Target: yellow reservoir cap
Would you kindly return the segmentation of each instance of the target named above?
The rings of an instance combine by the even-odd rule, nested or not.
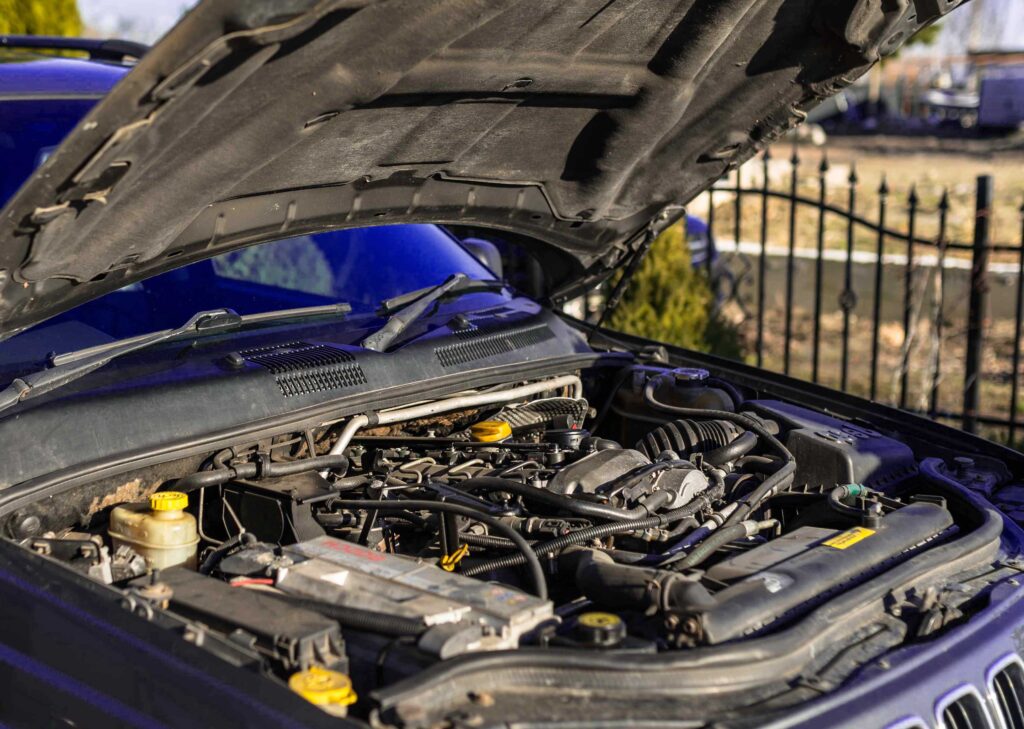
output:
[[[328,709],[345,707],[354,703],[357,699],[350,678],[346,675],[340,672],[316,666],[312,666],[306,670],[298,672],[290,676],[288,683],[290,689],[314,705]]]
[[[188,495],[182,492],[169,491],[155,493],[150,496],[150,508],[154,511],[175,511],[185,509],[188,505]]]
[[[473,440],[480,442],[494,442],[504,440],[512,436],[512,431],[510,425],[504,421],[488,420],[476,423],[470,426],[470,430]]]
[[[588,612],[580,615],[577,622],[581,625],[591,628],[605,628],[617,626],[622,622],[621,618],[615,614],[603,612]]]

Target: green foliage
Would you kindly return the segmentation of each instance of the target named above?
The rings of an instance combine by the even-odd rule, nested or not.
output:
[[[0,0],[0,34],[22,34],[72,36],[81,34],[82,24],[75,0]]]
[[[906,46],[918,45],[931,46],[936,42],[941,31],[941,25],[934,23],[922,28],[906,42]]]
[[[705,274],[695,271],[691,265],[689,247],[686,243],[683,225],[677,224],[663,232],[654,242],[644,261],[636,272],[622,300],[609,319],[610,328],[666,343],[737,359],[743,358],[739,335],[734,327],[713,312],[714,296]]]

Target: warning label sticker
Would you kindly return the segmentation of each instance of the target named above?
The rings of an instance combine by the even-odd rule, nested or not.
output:
[[[823,545],[838,549],[843,550],[875,534],[875,530],[863,527],[854,527],[824,542]]]

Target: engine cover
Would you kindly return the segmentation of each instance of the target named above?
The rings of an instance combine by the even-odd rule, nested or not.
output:
[[[797,466],[793,484],[798,487],[828,487],[856,483],[881,490],[917,473],[917,463],[909,446],[870,428],[828,416],[805,408],[775,400],[758,400],[746,402],[746,407],[763,417],[776,421],[780,425],[782,433],[780,437],[796,459]]]

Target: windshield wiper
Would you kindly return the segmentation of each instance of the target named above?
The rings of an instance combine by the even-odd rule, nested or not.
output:
[[[440,284],[397,296],[382,302],[381,311],[386,314],[391,313],[384,325],[361,342],[363,348],[379,352],[385,352],[409,326],[423,315],[433,303],[447,296],[480,291],[505,289],[505,284],[498,281],[482,281],[471,279],[463,273],[455,273]],[[396,309],[400,309],[397,313],[393,313]]]
[[[51,391],[77,379],[107,364],[114,359],[187,333],[194,333],[233,328],[242,322],[242,317],[230,309],[219,309],[198,313],[182,326],[116,343],[99,351],[64,364],[58,364],[13,380],[0,394],[0,410],[6,409],[22,401]]]
[[[239,316],[232,310],[228,309],[203,312],[196,316],[202,316],[226,311],[231,318],[230,327],[221,326],[217,327],[205,326],[195,331],[206,331],[211,328],[231,328],[248,324],[255,324],[293,318],[308,318],[322,316],[341,316],[351,312],[351,305],[346,302],[257,313]],[[49,366],[61,366],[78,361],[128,345],[138,342],[147,342],[155,336],[166,334],[172,337],[193,331],[186,326],[175,330],[163,330],[105,343],[70,352],[53,355],[49,362]]]
[[[229,330],[250,322],[278,318],[321,313],[347,313],[351,308],[346,304],[336,304],[325,307],[313,307],[303,310],[296,309],[243,316],[228,308],[206,311],[197,313],[182,326],[53,357],[50,361],[51,366],[31,374],[16,378],[0,393],[0,412],[20,402],[56,389],[102,367],[117,358],[184,335]]]
[[[399,312],[391,315],[380,329],[369,335],[360,343],[363,348],[380,352],[385,351],[394,341],[398,337],[436,301],[448,292],[461,286],[470,280],[465,274],[457,273],[452,275],[442,283],[427,289]],[[386,310],[389,306],[389,301],[384,301],[381,307]]]

